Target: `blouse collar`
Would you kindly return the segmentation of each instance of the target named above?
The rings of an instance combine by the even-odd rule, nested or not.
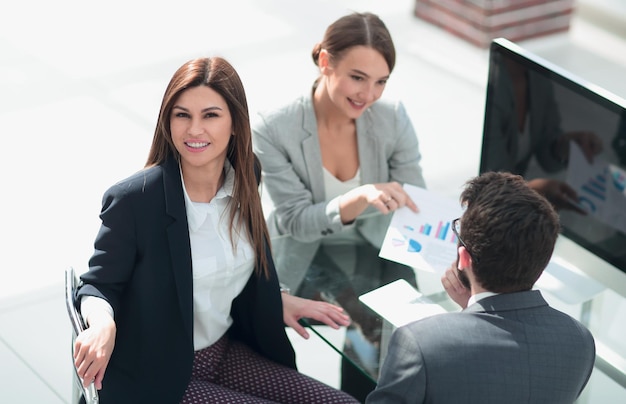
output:
[[[188,223],[190,231],[197,231],[206,219],[208,212],[207,207],[214,204],[222,208],[226,206],[233,194],[235,177],[235,171],[227,158],[224,164],[224,181],[214,197],[209,203],[198,203],[191,200],[187,192],[182,176],[182,170],[180,170],[181,179],[184,196]]]

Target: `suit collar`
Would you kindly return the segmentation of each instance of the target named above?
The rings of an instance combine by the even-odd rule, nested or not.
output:
[[[467,307],[464,311],[467,312],[487,312],[504,311],[524,309],[543,306],[547,306],[548,304],[538,290],[529,290],[531,291],[526,291],[511,293],[504,293],[484,298],[477,302]]]
[[[493,292],[485,291],[471,296],[468,302],[468,306],[469,306],[484,298],[492,296],[498,294]]]

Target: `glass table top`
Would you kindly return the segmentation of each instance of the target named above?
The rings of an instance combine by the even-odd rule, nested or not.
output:
[[[325,339],[313,326],[320,324],[310,319],[301,320],[302,324],[308,327],[342,357],[342,366],[352,367],[375,385],[386,349],[385,344],[395,327],[359,299],[360,296],[401,279],[418,291],[416,272],[413,268],[378,257],[379,248],[364,238],[359,236],[357,224],[354,232],[336,237],[326,237],[322,240],[308,241],[299,240],[288,235],[273,237],[271,241],[274,260],[280,281],[288,287],[293,295],[311,299],[329,302],[341,306],[350,317],[352,322],[347,328],[344,341],[338,344]],[[437,302],[444,301],[448,296],[444,295],[429,296]]]

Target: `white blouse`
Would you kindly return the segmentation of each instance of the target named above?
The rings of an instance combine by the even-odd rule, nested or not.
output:
[[[194,349],[199,350],[212,345],[226,332],[232,323],[230,313],[232,302],[241,292],[252,274],[254,265],[254,251],[246,236],[233,231],[234,249],[229,234],[230,226],[228,204],[231,200],[234,184],[234,170],[226,160],[225,168],[226,176],[223,185],[209,203],[192,202],[183,184],[190,237],[193,273],[194,342]]]
[[[230,226],[228,204],[232,197],[235,173],[230,163],[226,160],[224,184],[209,203],[194,202],[190,199],[183,182],[183,190],[185,198],[191,248],[193,284],[194,349],[199,350],[212,345],[228,330],[233,321],[230,315],[232,302],[241,292],[252,274],[255,260],[252,247],[246,236],[233,231],[234,249],[229,234]],[[92,310],[105,309],[113,316],[113,308],[103,299],[92,296],[84,296],[81,301],[81,313],[85,319]]]

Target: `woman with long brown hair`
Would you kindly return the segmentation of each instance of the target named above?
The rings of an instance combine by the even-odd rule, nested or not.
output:
[[[112,186],[106,191],[100,216],[102,225],[95,241],[95,250],[78,292],[82,314],[90,328],[78,336],[75,343],[75,365],[85,384],[95,381],[102,402],[133,403],[279,402],[283,403],[356,402],[352,397],[297,372],[294,352],[285,333],[285,323],[307,338],[309,334],[297,321],[302,317],[314,318],[336,328],[349,323],[348,319],[337,306],[280,293],[258,191],[260,169],[253,153],[246,97],[239,75],[225,59],[214,57],[191,60],[177,70],[166,89],[145,169]]]

